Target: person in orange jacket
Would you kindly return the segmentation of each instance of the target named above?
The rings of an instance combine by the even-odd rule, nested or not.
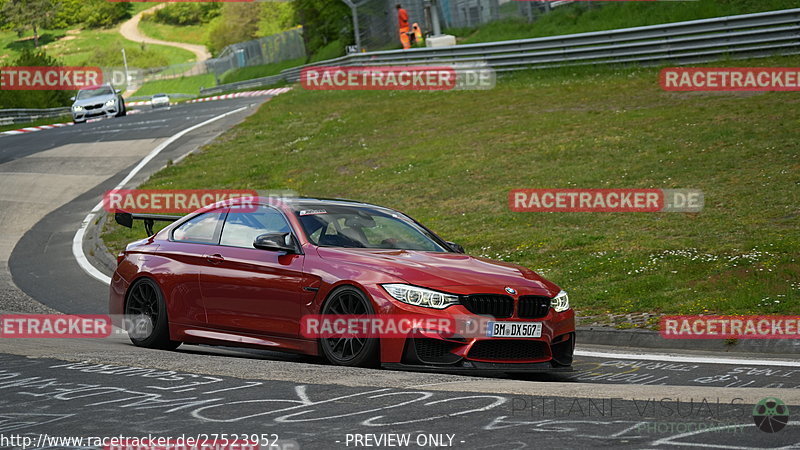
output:
[[[410,29],[409,26],[409,17],[407,11],[398,3],[396,7],[398,14],[398,23],[399,27],[400,39],[404,49],[409,49],[411,45],[408,33]]]

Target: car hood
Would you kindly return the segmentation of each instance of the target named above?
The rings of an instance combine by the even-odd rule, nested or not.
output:
[[[104,103],[109,100],[116,98],[116,95],[107,94],[109,95],[102,95],[89,98],[85,99],[77,100],[74,101],[73,106],[81,106],[92,105],[102,103]]]
[[[476,289],[459,289],[459,287],[474,287],[479,286],[493,289],[480,289],[483,293],[502,292],[507,287],[514,289],[521,295],[557,295],[559,287],[530,270],[518,265],[457,253],[371,249],[361,249],[318,247],[318,252],[321,258],[365,266],[396,277],[410,284],[440,289],[447,288],[449,292],[467,294]]]

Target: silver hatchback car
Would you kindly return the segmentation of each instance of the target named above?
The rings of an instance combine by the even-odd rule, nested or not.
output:
[[[75,123],[83,123],[89,118],[101,116],[108,117],[118,117],[126,115],[126,109],[124,101],[119,90],[114,89],[111,84],[102,84],[104,85],[90,86],[80,90],[75,97],[72,98],[73,102],[71,109],[72,116]]]

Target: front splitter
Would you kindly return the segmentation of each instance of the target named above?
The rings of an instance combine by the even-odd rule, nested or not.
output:
[[[556,373],[573,372],[572,366],[567,366],[553,367],[550,362],[525,364],[507,363],[485,363],[469,361],[470,366],[462,365],[418,365],[399,363],[382,363],[380,367],[390,370],[415,371],[446,373],[551,373]]]

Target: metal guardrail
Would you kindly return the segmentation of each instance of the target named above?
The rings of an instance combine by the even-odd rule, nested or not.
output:
[[[631,64],[649,65],[670,64],[681,65],[711,62],[725,58],[739,59],[800,54],[800,8],[759,13],[585,33],[528,39],[461,45],[451,47],[382,51],[354,54],[284,70],[281,75],[222,85],[201,91],[202,95],[240,89],[261,87],[281,81],[298,82],[302,68],[321,66],[362,66],[478,63],[485,64],[499,72],[543,68],[604,64]]]
[[[498,72],[544,68],[602,64],[630,64],[651,65],[670,64],[681,65],[711,62],[726,58],[739,59],[800,54],[800,8],[697,20],[639,27],[528,39],[459,45],[451,47],[382,51],[354,54],[284,70],[281,75],[222,85],[200,92],[208,94],[240,89],[261,87],[281,81],[298,82],[302,68],[322,66],[362,66],[478,63],[487,65]]]
[[[284,81],[284,77],[281,73],[280,75],[275,75],[238,82],[219,85],[211,88],[205,88],[200,90],[200,95],[212,95],[230,91],[234,91],[244,89],[253,89],[278,83]]]
[[[645,65],[674,64],[678,65],[710,62],[726,58],[740,59],[795,54],[800,54],[800,8],[768,12],[595,32],[527,39],[474,44],[458,45],[452,47],[383,51],[355,54],[281,71],[285,81],[294,82],[299,80],[300,72],[304,67],[327,66],[366,66],[467,63],[484,63],[499,72],[506,71],[583,65],[636,63]]]
[[[40,119],[57,117],[70,114],[70,107],[62,107],[60,108],[38,109],[8,109],[0,110],[0,125],[8,125],[16,123],[20,123],[31,122]]]

